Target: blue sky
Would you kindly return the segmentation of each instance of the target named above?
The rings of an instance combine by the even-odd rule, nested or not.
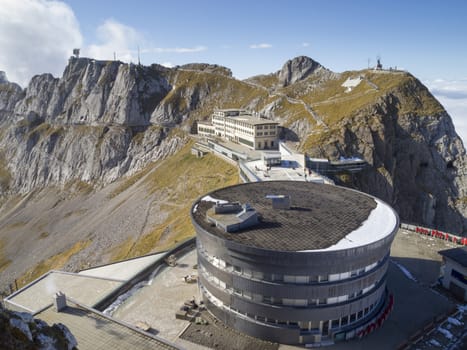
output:
[[[383,65],[407,69],[425,83],[443,103],[454,120],[458,131],[467,141],[467,1],[458,0],[436,1],[396,0],[392,1],[334,0],[239,0],[231,1],[197,0],[146,1],[74,0],[57,1],[35,0],[0,0],[0,70],[6,71],[9,78],[25,86],[33,74],[48,72],[60,77],[73,47],[80,47],[82,55],[102,59],[112,59],[114,54],[122,61],[137,61],[137,49],[139,45],[142,64],[160,63],[171,66],[193,62],[215,63],[229,67],[237,78],[243,79],[253,75],[270,73],[278,70],[289,59],[299,55],[307,55],[331,70],[339,72],[374,66],[377,56],[381,57]]]
[[[281,0],[191,1],[104,1],[68,0],[69,4],[79,20],[85,45],[96,41],[96,28],[109,18],[136,29],[144,37],[145,43],[134,43],[134,50],[139,44],[141,49],[162,48],[205,48],[200,52],[177,54],[173,52],[160,53],[142,53],[141,58],[143,63],[168,62],[179,64],[196,61],[222,64],[231,68],[235,76],[243,78],[261,73],[277,71],[287,59],[303,54],[311,57],[333,70],[341,71],[366,67],[369,59],[373,65],[378,54],[386,65],[404,67],[423,79],[437,79],[441,73],[445,79],[457,79],[459,74],[467,78],[467,47],[465,43],[467,36],[467,3],[463,1],[345,1]],[[251,49],[251,45],[268,44],[263,48]]]

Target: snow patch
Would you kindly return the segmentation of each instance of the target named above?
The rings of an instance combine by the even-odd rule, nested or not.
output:
[[[162,266],[163,265],[159,265],[152,273],[148,279],[140,282],[135,285],[128,291],[118,296],[116,300],[106,308],[103,312],[105,315],[112,316],[113,314],[118,308],[121,305],[129,298],[139,291],[143,287],[152,285],[153,280],[156,275],[159,271]]]
[[[204,197],[200,200],[205,201],[212,202],[221,204],[225,204],[229,202],[228,201],[219,199],[216,199],[208,195]]]
[[[463,325],[463,321],[462,323],[461,321],[457,319],[452,317],[448,317],[448,322],[456,326],[461,326]]]
[[[400,264],[395,261],[391,260],[404,274],[407,278],[415,282],[417,282],[417,280],[404,266]]]
[[[391,207],[382,201],[376,198],[374,198],[377,204],[375,209],[373,209],[367,219],[363,222],[361,226],[348,234],[336,244],[323,249],[309,250],[303,252],[318,251],[331,251],[347,249],[362,246],[376,242],[392,234],[398,223],[398,219],[397,216]]]
[[[443,327],[439,327],[436,329],[446,337],[446,338],[451,340],[453,337],[452,333],[446,329],[442,328]]]
[[[438,342],[438,341],[434,339],[430,339],[429,342],[430,344],[435,346],[440,347],[442,346],[442,344]]]

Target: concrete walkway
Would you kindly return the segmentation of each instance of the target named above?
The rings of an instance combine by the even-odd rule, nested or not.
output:
[[[192,268],[197,262],[196,250],[192,250],[177,260],[177,265],[173,267],[166,266],[162,267],[152,281],[145,286],[136,291],[134,295],[129,298],[113,313],[113,317],[124,321],[133,324],[139,321],[143,321],[149,325],[156,331],[158,336],[173,342],[177,343],[179,334],[189,325],[188,321],[176,319],[175,314],[183,305],[184,301],[195,298],[197,302],[200,301],[200,295],[198,289],[197,283],[188,283],[184,282],[183,277],[187,275],[197,275],[197,270]]]
[[[139,273],[145,269],[159,260],[165,253],[150,255],[125,261],[117,263],[110,264],[103,266],[90,269],[83,270],[79,272],[80,275],[104,278],[111,278],[117,280],[125,281],[129,281]]]

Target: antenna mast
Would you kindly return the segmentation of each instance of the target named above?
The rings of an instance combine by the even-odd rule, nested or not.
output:
[[[140,60],[140,50],[139,45],[137,46],[138,52],[138,65],[140,66],[141,65]]]

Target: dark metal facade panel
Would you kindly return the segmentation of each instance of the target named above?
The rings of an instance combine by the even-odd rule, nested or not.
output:
[[[233,286],[243,291],[278,298],[303,299],[321,299],[331,297],[335,297],[343,295],[349,295],[360,291],[385,278],[388,264],[387,261],[381,266],[369,274],[358,276],[348,280],[343,280],[324,283],[306,284],[298,284],[274,282],[266,282],[253,279],[238,275],[230,275],[228,281],[224,280],[228,285]],[[225,276],[225,271],[217,269],[211,265],[210,271],[215,276],[221,279],[220,275]]]
[[[224,290],[218,289],[220,288],[214,285],[207,279],[206,279],[204,275],[201,274],[198,276],[199,282],[205,288],[215,297],[221,301],[226,305],[232,305],[233,301],[233,295],[232,295],[228,293]]]
[[[229,241],[224,241],[218,237],[213,235],[194,223],[197,234],[197,239],[202,246],[208,251],[211,256],[215,256],[235,266],[257,270],[266,273],[275,273],[301,275],[310,275],[310,269],[318,275],[342,273],[362,268],[382,259],[388,254],[392,242],[397,231],[397,226],[393,233],[382,240],[373,243],[369,245],[343,250],[313,252],[286,252],[274,251],[239,245],[238,243]]]
[[[205,303],[209,311],[217,318],[226,324],[240,331],[255,337],[274,342],[289,344],[297,343],[301,331],[296,327],[283,327],[273,324],[259,324],[234,314],[222,309],[218,308],[206,299]]]
[[[375,305],[379,305],[385,296],[386,276],[388,266],[390,247],[398,228],[398,220],[391,233],[383,238],[365,245],[338,250],[318,251],[296,251],[289,249],[275,250],[259,245],[246,243],[245,238],[232,240],[216,232],[210,232],[210,226],[194,218],[192,208],[192,222],[197,233],[198,262],[199,266],[199,281],[208,310],[225,323],[236,329],[260,338],[282,343],[295,344],[300,342],[300,329],[296,326],[270,322],[311,322],[315,324],[342,319],[366,310],[364,318],[359,318],[359,323],[372,317],[372,313],[366,313]],[[323,279],[336,274],[347,274],[342,279],[330,281],[326,280],[318,282],[318,278]],[[209,301],[213,297],[224,305],[218,306]],[[306,306],[289,306],[288,303],[306,303]],[[295,277],[305,283],[290,283]],[[336,302],[343,299],[328,299],[350,297],[348,300]],[[272,246],[281,247],[280,242],[275,242]],[[255,317],[267,321],[256,322]],[[292,239],[293,235],[288,234],[288,240]],[[352,325],[346,325],[345,330]],[[370,271],[363,271],[369,267]]]
[[[360,298],[335,304],[317,305],[305,307],[296,307],[280,305],[274,305],[266,304],[247,299],[239,295],[230,295],[226,290],[222,291],[217,287],[203,277],[199,280],[205,288],[213,295],[227,305],[240,311],[241,312],[283,321],[291,321],[295,322],[304,321],[317,321],[338,319],[358,312],[380,300],[384,294],[386,285],[385,281],[381,282],[374,291]],[[225,302],[230,299],[232,302]]]

